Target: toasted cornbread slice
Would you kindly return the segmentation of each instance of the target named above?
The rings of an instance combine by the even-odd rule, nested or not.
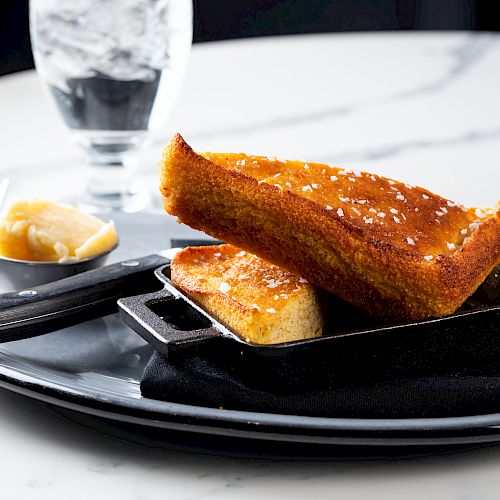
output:
[[[414,320],[442,316],[453,312],[471,295],[500,260],[500,211],[467,208],[423,189],[372,174],[352,171],[326,165],[236,154],[194,153],[178,133],[165,148],[161,162],[161,190],[166,210],[188,225],[249,251],[304,278],[379,317],[390,319]]]
[[[249,342],[260,344],[273,344],[321,336],[323,321],[318,298],[314,287],[302,279],[249,253],[230,245],[220,245],[201,247],[189,247],[179,252],[171,262],[171,280],[195,301],[234,332]]]

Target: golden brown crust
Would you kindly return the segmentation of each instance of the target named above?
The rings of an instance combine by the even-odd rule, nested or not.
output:
[[[171,263],[171,278],[174,284],[180,288],[194,300],[236,333],[248,341],[260,344],[278,343],[315,337],[321,335],[323,320],[317,295],[314,287],[301,278],[236,247],[227,245],[189,247],[176,254]]]
[[[500,212],[467,209],[423,189],[373,175],[316,164],[308,164],[237,154],[196,154],[177,133],[165,149],[161,163],[161,190],[166,210],[188,225],[236,245],[295,273],[380,317],[412,320],[445,315],[455,311],[500,261]]]

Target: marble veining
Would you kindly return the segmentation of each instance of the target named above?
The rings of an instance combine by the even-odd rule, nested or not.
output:
[[[494,46],[500,44],[500,36],[492,34],[476,35],[468,36],[464,42],[447,50],[447,54],[453,62],[446,73],[432,81],[421,84],[417,83],[415,87],[407,90],[399,91],[386,96],[369,100],[361,100],[353,105],[328,107],[297,115],[284,116],[251,123],[236,123],[220,129],[216,128],[191,134],[192,140],[205,140],[222,135],[246,134],[258,131],[262,132],[282,127],[293,127],[305,123],[321,120],[326,120],[374,107],[382,106],[395,101],[402,101],[427,94],[444,91],[448,85],[467,74],[487,53]]]
[[[488,130],[473,130],[457,136],[433,140],[417,140],[394,144],[366,150],[350,151],[338,153],[323,153],[321,156],[326,163],[359,162],[357,163],[369,162],[373,160],[385,159],[391,156],[395,156],[407,151],[412,151],[420,149],[448,148],[461,144],[475,144],[484,141],[500,141],[500,127],[496,127]]]

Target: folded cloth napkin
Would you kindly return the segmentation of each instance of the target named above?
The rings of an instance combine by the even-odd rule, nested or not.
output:
[[[300,387],[297,391],[279,390],[275,384],[272,391],[251,385],[222,358],[199,353],[189,357],[175,358],[172,362],[155,351],[146,367],[141,383],[141,390],[144,397],[193,405],[237,410],[315,416],[355,418],[412,418],[456,416],[500,412],[500,364],[492,363],[480,369],[474,369],[431,375],[375,381],[337,382],[330,380],[323,380],[320,386],[313,384]]]

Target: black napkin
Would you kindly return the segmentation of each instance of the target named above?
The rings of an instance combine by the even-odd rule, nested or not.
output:
[[[149,398],[164,400],[192,405],[251,411],[316,416],[356,418],[384,418],[439,417],[491,413],[500,411],[500,366],[493,364],[480,369],[457,371],[434,376],[430,375],[373,381],[365,380],[336,382],[331,380],[300,387],[295,391],[277,389],[275,383],[272,392],[250,384],[220,357],[200,353],[170,361],[155,351],[146,367],[141,384],[142,395]]]

